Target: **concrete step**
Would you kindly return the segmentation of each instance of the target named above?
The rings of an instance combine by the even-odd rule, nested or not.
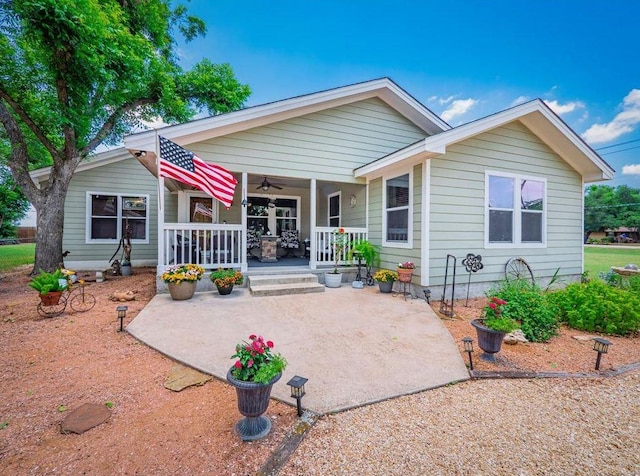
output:
[[[260,275],[248,276],[247,279],[250,287],[258,285],[260,286],[265,285],[291,284],[296,283],[318,283],[318,278],[315,274],[307,273],[305,274],[278,274]]]
[[[325,286],[316,282],[298,282],[296,283],[291,283],[263,284],[257,285],[251,284],[249,288],[251,295],[256,297],[263,296],[274,296],[296,294],[318,293],[325,291]]]

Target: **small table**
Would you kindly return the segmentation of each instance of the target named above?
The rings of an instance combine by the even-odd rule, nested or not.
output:
[[[270,235],[261,235],[261,262],[277,262],[277,237]]]

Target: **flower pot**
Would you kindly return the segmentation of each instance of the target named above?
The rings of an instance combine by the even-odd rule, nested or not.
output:
[[[413,269],[398,268],[397,270],[398,276],[398,280],[401,282],[410,283],[412,278],[413,273]]]
[[[341,273],[325,273],[324,277],[325,279],[325,286],[331,288],[339,288],[341,285],[342,277]]]
[[[129,276],[133,274],[132,271],[132,266],[129,264],[123,264],[125,265],[121,265],[121,275],[124,276]]]
[[[379,290],[382,293],[391,293],[392,291],[393,285],[393,281],[389,281],[383,282],[379,281],[381,282],[378,282]]]
[[[271,429],[271,423],[270,419],[261,415],[268,409],[271,390],[274,383],[278,381],[281,377],[281,373],[277,375],[267,384],[243,381],[235,379],[232,374],[233,366],[228,372],[226,377],[228,382],[235,387],[237,396],[238,410],[245,417],[236,423],[235,430],[239,437],[244,441],[253,441],[267,436]]]
[[[502,332],[491,329],[484,325],[484,319],[474,319],[470,322],[476,330],[478,341],[478,345],[484,353],[481,356],[482,360],[495,361],[495,354],[500,351],[503,339],[506,334]]]
[[[234,284],[233,286],[233,284],[229,284],[231,285],[223,286],[216,285],[218,292],[221,295],[228,295],[232,292]]]
[[[62,293],[61,291],[51,291],[46,294],[40,294],[40,297],[42,305],[47,306],[53,306],[58,304]]]
[[[173,300],[187,300],[193,297],[197,285],[197,281],[183,281],[179,283],[168,283],[168,289],[171,296]]]

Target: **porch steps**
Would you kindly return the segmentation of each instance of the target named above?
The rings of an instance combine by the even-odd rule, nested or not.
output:
[[[325,291],[325,286],[318,283],[318,279],[316,275],[312,274],[271,274],[269,275],[256,275],[248,277],[249,285],[249,289],[252,296],[271,296],[295,294],[317,293]]]

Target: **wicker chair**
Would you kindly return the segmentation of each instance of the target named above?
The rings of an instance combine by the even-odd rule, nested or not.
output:
[[[280,238],[280,247],[286,250],[285,256],[289,256],[295,250],[299,249],[300,245],[299,240],[299,234],[298,230],[282,230]]]

